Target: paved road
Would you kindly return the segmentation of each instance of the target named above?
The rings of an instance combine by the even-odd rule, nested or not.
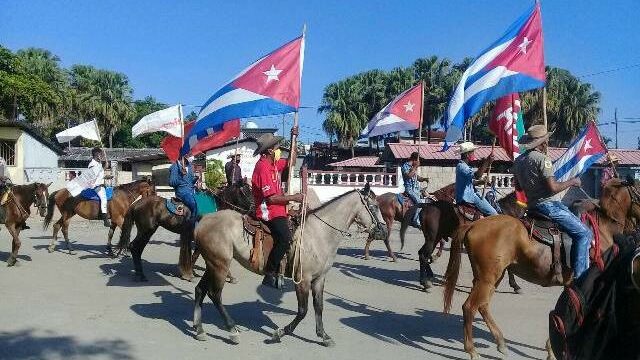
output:
[[[241,345],[228,344],[220,316],[207,298],[204,308],[204,327],[210,338],[205,342],[196,341],[191,330],[194,284],[174,277],[177,259],[176,235],[160,229],[143,255],[149,283],[132,282],[130,258],[110,259],[103,255],[106,231],[99,222],[75,221],[70,232],[78,254],[71,256],[59,250],[51,254],[46,251],[49,232],[42,232],[40,219],[32,218],[29,223],[34,229],[24,232],[19,267],[12,268],[0,267],[0,359],[356,359],[468,359],[463,351],[461,309],[471,279],[467,260],[463,265],[459,289],[455,296],[452,315],[442,315],[442,288],[438,286],[429,294],[420,291],[417,286],[417,252],[422,236],[410,229],[407,247],[397,263],[391,263],[384,256],[382,243],[376,244],[372,260],[362,260],[363,239],[345,240],[327,280],[324,317],[325,329],[337,342],[336,348],[323,348],[317,341],[312,310],[298,328],[296,336],[286,338],[279,344],[268,344],[272,330],[291,321],[297,306],[291,284],[285,293],[258,287],[260,278],[234,264],[233,269],[241,282],[236,285],[227,284],[223,296],[230,313],[242,327]],[[544,289],[521,281],[526,295],[512,294],[505,281],[495,298],[492,307],[496,319],[508,340],[511,359],[544,359],[543,345],[546,338],[547,315],[561,289]],[[475,323],[476,341],[480,354],[489,359],[500,357],[482,320]],[[6,230],[0,232],[0,261],[6,261],[10,247]],[[436,274],[443,274],[448,256],[447,252],[435,265]],[[396,230],[392,239],[394,248],[400,249]]]

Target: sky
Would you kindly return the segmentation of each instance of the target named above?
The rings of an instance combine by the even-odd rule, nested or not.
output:
[[[361,71],[411,65],[416,58],[434,55],[458,61],[467,56],[475,56],[500,36],[512,22],[533,3],[529,0],[506,0],[376,1],[372,0],[274,1],[152,1],[148,0],[126,1],[105,0],[65,1],[44,1],[0,0],[0,44],[13,50],[29,47],[47,48],[61,58],[63,67],[84,63],[125,73],[129,77],[136,100],[150,95],[167,104],[201,105],[221,86],[256,59],[299,35],[306,22],[307,33],[301,105],[306,108],[300,110],[300,137],[304,142],[328,139],[320,127],[324,117],[316,113],[325,85]],[[599,121],[603,123],[613,120],[616,107],[619,119],[640,117],[640,35],[640,0],[607,1],[587,0],[580,1],[542,0],[542,14],[546,65],[565,68],[593,84],[602,97]],[[640,124],[621,124],[618,131],[619,147],[637,147]],[[282,128],[282,115],[254,120],[261,126]],[[614,125],[600,127],[604,136],[615,138]],[[291,115],[285,118],[287,128],[291,127]],[[612,72],[604,71],[630,67]]]

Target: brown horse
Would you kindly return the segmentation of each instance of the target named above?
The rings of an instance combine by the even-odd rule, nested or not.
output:
[[[499,351],[504,354],[507,350],[503,335],[491,315],[489,309],[491,297],[507,269],[528,281],[543,286],[557,286],[570,281],[570,274],[556,274],[552,265],[552,253],[549,247],[531,239],[527,230],[520,220],[510,216],[496,215],[476,221],[457,233],[452,242],[451,253],[445,277],[444,311],[449,312],[460,268],[462,243],[467,250],[474,277],[471,291],[463,306],[464,334],[464,349],[474,359],[480,358],[473,343],[472,328],[475,313],[479,311],[496,341]],[[600,241],[600,251],[604,252],[613,244],[613,235],[622,233],[634,221],[640,220],[640,191],[637,185],[630,181],[624,182],[618,179],[612,179],[604,186],[600,202],[600,208],[595,210]],[[547,341],[547,350],[551,359],[553,354]]]
[[[21,245],[19,235],[24,224],[30,215],[30,208],[34,203],[38,208],[40,216],[45,216],[45,212],[47,207],[48,191],[49,184],[34,183],[27,185],[18,185],[12,186],[6,202],[2,207],[1,211],[5,212],[5,219],[4,223],[12,237],[12,251],[7,261],[7,266],[14,266],[17,261],[18,252]]]
[[[131,252],[135,274],[136,281],[147,281],[142,268],[141,256],[150,239],[160,226],[180,236],[179,274],[181,278],[190,281],[194,277],[193,266],[200,251],[195,252],[192,259],[191,246],[193,239],[193,226],[188,220],[191,212],[185,206],[184,213],[181,217],[172,213],[167,209],[165,198],[158,196],[149,196],[138,201],[130,207],[126,214],[122,228],[119,242],[117,246],[118,255],[122,250],[127,249]],[[230,208],[247,212],[254,206],[249,184],[241,186],[233,186],[223,189],[216,197],[222,208]],[[137,231],[134,241],[130,240],[132,227],[135,223]]]
[[[53,236],[48,248],[48,252],[53,252],[55,248],[55,243],[58,238],[58,232],[61,228],[66,243],[66,247],[70,254],[75,254],[69,242],[68,231],[70,219],[77,214],[82,217],[89,220],[93,220],[98,218],[100,211],[100,205],[98,201],[85,199],[78,197],[72,197],[68,190],[65,188],[52,193],[49,197],[47,212],[44,223],[44,229],[46,230],[51,222],[54,214],[54,207],[57,207],[61,214],[60,219],[54,223],[53,230]],[[116,227],[122,228],[124,217],[128,209],[137,198],[155,194],[155,184],[149,179],[140,180],[114,187],[112,199],[108,203],[108,211],[110,215],[112,224],[108,233],[107,252],[112,255],[112,238]]]

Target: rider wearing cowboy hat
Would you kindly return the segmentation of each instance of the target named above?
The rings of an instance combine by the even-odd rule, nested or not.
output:
[[[564,182],[558,182],[555,178],[551,158],[546,155],[550,133],[548,133],[546,127],[542,125],[535,125],[530,127],[520,140],[520,148],[526,150],[514,162],[513,172],[516,180],[516,189],[525,191],[528,201],[528,207],[554,220],[573,240],[571,251],[571,260],[575,279],[579,278],[588,269],[588,250],[591,239],[591,233],[573,213],[562,202],[552,199],[555,195],[573,186],[580,187],[581,183],[580,178],[573,178]]]
[[[617,178],[618,176],[616,170],[616,168],[620,161],[620,158],[615,155],[609,154],[605,163],[605,167],[602,173],[600,183],[602,188],[607,182],[613,178]]]
[[[274,288],[282,288],[282,280],[278,273],[280,264],[288,249],[292,238],[288,222],[286,205],[290,202],[303,202],[303,194],[284,195],[281,186],[281,173],[288,165],[288,161],[280,158],[280,143],[284,138],[267,133],[263,135],[257,140],[258,146],[253,156],[259,155],[260,159],[256,163],[252,177],[252,191],[256,206],[256,218],[261,219],[269,228],[273,237],[274,244],[264,268],[265,275],[262,284]],[[295,126],[290,133],[297,135],[298,130]],[[290,160],[295,162],[295,156]]]
[[[470,167],[470,163],[476,159],[474,151],[478,148],[471,142],[465,142],[460,145],[459,151],[461,159],[456,167],[456,171],[455,194],[457,203],[466,203],[474,205],[484,216],[496,215],[497,212],[486,199],[477,194],[473,185],[480,185],[485,183],[486,179],[481,178],[493,160],[493,154],[489,155],[477,171],[475,171]]]

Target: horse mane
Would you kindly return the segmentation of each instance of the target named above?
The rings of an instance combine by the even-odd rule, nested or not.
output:
[[[334,202],[339,200],[355,192],[360,191],[357,189],[355,189],[340,195],[323,204],[316,208],[308,211],[309,214],[315,213],[325,208]]]
[[[445,200],[450,201],[454,199],[455,183],[451,183],[451,184],[445,186],[431,193],[435,197],[440,200]]]
[[[123,184],[117,186],[116,189],[128,190],[132,190],[137,188],[140,184],[144,182],[146,183],[147,181],[146,179],[142,179],[140,180],[136,180],[132,182]]]
[[[15,185],[11,187],[12,191],[16,194],[20,195],[22,197],[25,195],[29,195],[37,189],[38,183],[30,183],[32,184],[20,185]]]

